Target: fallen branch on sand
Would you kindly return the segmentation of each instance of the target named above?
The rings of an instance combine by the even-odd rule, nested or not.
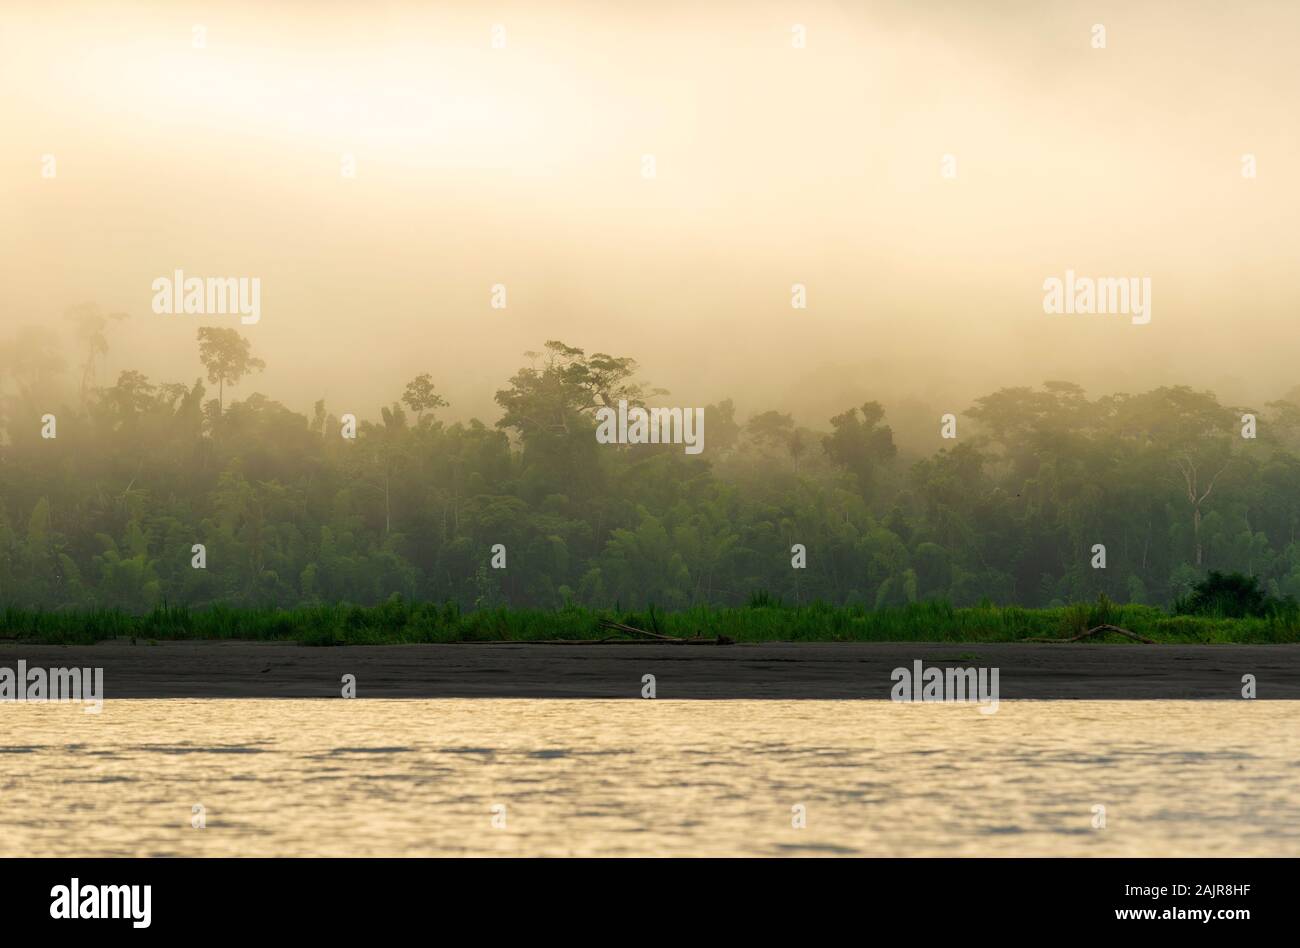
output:
[[[638,635],[658,641],[683,641],[679,637],[666,635],[656,632],[652,632],[609,620],[600,620],[600,626],[605,629],[615,630],[628,634]]]
[[[715,638],[698,637],[688,638],[667,635],[657,632],[652,632],[609,620],[600,620],[601,628],[615,631],[628,635],[634,635],[653,642],[667,644],[702,644],[725,645],[734,644],[734,639],[720,635]],[[601,639],[565,639],[543,640],[544,644],[612,644],[616,643],[631,644],[628,639],[615,636],[609,636]]]
[[[1027,642],[1055,643],[1062,642],[1074,642],[1112,632],[1122,635],[1133,640],[1148,644],[1157,644],[1154,640],[1144,637],[1124,628],[1109,624],[1103,624],[1072,637],[1060,638],[1048,638],[1038,637],[1021,639],[1020,641]]]

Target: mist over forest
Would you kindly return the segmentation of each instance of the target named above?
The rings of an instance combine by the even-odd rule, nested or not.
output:
[[[507,0],[486,11],[436,3],[385,3],[385,13],[232,2],[203,15],[204,47],[194,48],[195,12],[151,0],[132,0],[129,16],[89,2],[67,15],[32,3],[0,33],[0,82],[39,93],[0,100],[8,145],[0,154],[0,202],[13,226],[0,229],[0,337],[32,324],[63,334],[63,309],[86,299],[133,317],[117,326],[101,371],[185,379],[201,374],[193,343],[197,317],[152,314],[149,283],[161,274],[261,277],[264,315],[249,335],[270,367],[258,390],[303,413],[319,398],[365,411],[392,398],[391,381],[430,371],[451,404],[446,420],[495,422],[497,385],[547,339],[635,357],[680,404],[771,405],[812,426],[863,400],[886,403],[900,444],[934,450],[909,434],[999,388],[1074,378],[1094,397],[1186,383],[1230,401],[1264,403],[1295,385],[1295,221],[1300,212],[1300,119],[1287,98],[1300,76],[1290,43],[1300,23],[1295,3],[1261,2],[1236,11],[1228,31],[1215,4],[1094,2],[1088,4],[810,3],[797,13],[807,46],[792,48],[792,10],[786,2],[638,7],[587,2],[552,9]],[[1042,283],[1066,272],[1152,278],[1152,322],[1045,316]],[[791,310],[790,287],[807,287],[807,309]],[[492,285],[509,288],[508,308],[490,307]],[[1108,26],[1107,48],[1091,47],[1092,24]],[[1258,176],[1242,178],[1242,155],[1255,156]],[[506,28],[505,48],[490,47],[496,23]],[[642,177],[644,155],[656,157],[656,178]]]
[[[878,606],[925,600],[1037,605],[1097,598],[1168,605],[1211,569],[1256,575],[1272,595],[1299,594],[1295,223],[1300,210],[1300,117],[1288,98],[1300,84],[1295,3],[1260,1],[1231,14],[1202,3],[806,4],[795,14],[787,3],[612,5],[386,3],[376,10],[233,1],[203,13],[152,0],[122,6],[22,4],[0,33],[0,85],[32,93],[2,96],[0,303],[0,604],[144,610],[155,604],[381,603],[392,595],[465,605],[617,605],[820,601]],[[704,450],[598,442],[595,412],[618,402],[705,410]],[[208,280],[259,281],[259,318],[155,305],[153,283],[178,271]],[[1044,286],[1073,274],[1146,285],[1143,319],[1045,307]],[[356,440],[340,436],[346,414],[359,420]]]
[[[101,381],[98,367],[111,352],[116,316],[88,303],[68,310],[64,336],[34,328],[0,340],[0,604],[23,607],[148,609],[156,605],[378,603],[393,598],[454,602],[464,607],[589,605],[597,608],[827,602],[876,608],[926,600],[1042,606],[1094,599],[1168,605],[1212,569],[1256,575],[1272,596],[1300,595],[1300,386],[1261,406],[1232,406],[1199,387],[1177,386],[1093,397],[1068,379],[990,391],[942,420],[937,411],[923,421],[932,451],[903,450],[887,392],[806,426],[777,404],[719,400],[704,407],[704,451],[692,456],[678,444],[601,444],[595,419],[602,406],[681,404],[655,388],[634,358],[547,340],[495,387],[496,418],[451,421],[439,380],[428,373],[392,382],[389,400],[367,412],[319,399],[310,412],[297,411],[257,391],[276,371],[237,328],[199,328],[194,345],[203,375],[154,379],[132,369]],[[355,439],[343,436],[354,411]]]

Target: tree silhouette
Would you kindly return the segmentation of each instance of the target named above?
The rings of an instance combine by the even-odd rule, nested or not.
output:
[[[107,329],[110,320],[119,321],[129,317],[125,312],[104,313],[96,303],[83,303],[68,308],[63,317],[75,324],[75,335],[79,344],[84,347],[86,355],[82,367],[80,386],[80,398],[83,408],[87,402],[88,396],[95,383],[95,372],[98,358],[108,352]]]
[[[265,369],[265,362],[251,354],[251,344],[232,329],[208,327],[199,328],[197,335],[200,352],[200,360],[207,370],[209,382],[219,386],[219,409],[224,413],[224,386],[228,384],[235,385],[248,374]]]
[[[424,413],[449,406],[449,402],[436,392],[430,374],[423,373],[407,384],[401,401],[412,411],[416,413],[418,423],[422,422]]]

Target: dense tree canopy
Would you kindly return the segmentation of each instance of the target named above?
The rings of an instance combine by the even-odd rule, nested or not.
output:
[[[1168,605],[1212,569],[1253,575],[1270,596],[1300,595],[1300,391],[1259,411],[1258,438],[1241,437],[1243,409],[1225,407],[1210,393],[1179,386],[1089,399],[1079,386],[1062,381],[989,393],[961,415],[960,438],[950,441],[926,458],[900,455],[882,403],[851,406],[818,429],[804,428],[778,406],[755,406],[742,423],[731,400],[707,406],[705,451],[690,457],[677,445],[604,445],[594,438],[596,409],[618,403],[655,404],[663,393],[638,380],[637,362],[551,341],[497,393],[501,419],[449,424],[436,417],[447,405],[429,374],[395,389],[392,402],[345,440],[339,419],[320,401],[309,418],[257,393],[227,404],[210,396],[202,381],[157,383],[134,371],[122,372],[113,385],[95,385],[108,317],[84,307],[73,315],[83,361],[68,367],[46,331],[23,331],[0,345],[0,605],[145,609],[157,604],[379,602],[394,596],[482,605],[684,606],[743,603],[760,590],[789,603],[817,600],[878,606],[927,599],[1043,605],[1097,597]],[[228,330],[200,339],[211,384],[233,386],[261,367],[246,339]],[[41,437],[56,379],[71,370],[76,393],[57,409],[57,438]],[[791,568],[793,545],[807,548],[807,568]],[[497,543],[506,548],[506,569],[490,565]],[[194,545],[206,547],[206,569],[193,568]],[[1106,546],[1106,567],[1093,568],[1095,544]]]

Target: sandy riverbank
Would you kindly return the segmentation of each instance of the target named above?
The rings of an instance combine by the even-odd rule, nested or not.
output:
[[[510,643],[373,646],[317,648],[271,643],[202,641],[137,644],[114,642],[68,647],[0,642],[0,666],[14,667],[21,658],[31,667],[104,667],[105,698],[214,697],[338,697],[343,674],[356,675],[358,697],[419,698],[448,697],[641,697],[642,675],[655,675],[658,699],[793,698],[889,698],[891,670],[922,660],[927,666],[999,668],[1001,699],[1240,699],[1243,674],[1256,675],[1259,699],[1300,699],[1300,645],[1248,646],[872,643],[741,644],[727,646],[639,644],[574,645]]]

